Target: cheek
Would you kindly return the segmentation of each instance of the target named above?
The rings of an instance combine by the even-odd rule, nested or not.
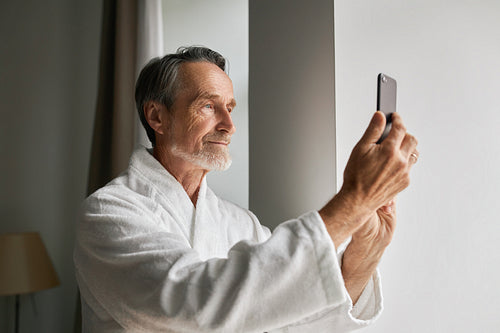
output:
[[[188,136],[201,137],[212,131],[212,123],[213,115],[208,113],[199,112],[193,111],[195,110],[190,110],[189,114],[186,120],[186,125],[187,123],[186,129]]]
[[[200,115],[195,112],[189,112],[189,116],[188,116],[186,124],[187,124],[186,129],[187,133],[192,133],[199,125],[203,120],[203,115]]]

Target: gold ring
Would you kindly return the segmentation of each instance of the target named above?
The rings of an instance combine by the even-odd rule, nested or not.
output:
[[[409,155],[415,159],[415,163],[416,162],[418,161],[418,157],[419,157],[416,153],[411,153],[411,155]]]

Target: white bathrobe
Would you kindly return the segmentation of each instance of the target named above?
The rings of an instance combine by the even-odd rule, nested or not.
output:
[[[203,179],[196,208],[181,185],[144,147],[135,151],[126,172],[87,198],[83,206],[82,217],[78,224],[74,257],[77,279],[81,293],[84,332],[315,332],[343,332],[366,326],[376,319],[382,310],[382,299],[378,271],[371,279],[354,308],[344,285],[340,267],[342,248],[337,254],[319,214],[313,211],[279,225],[272,234],[251,212],[216,196]]]

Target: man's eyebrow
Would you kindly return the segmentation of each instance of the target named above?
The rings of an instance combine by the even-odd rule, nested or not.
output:
[[[205,93],[201,93],[196,99],[196,100],[205,99],[216,99],[221,97],[221,96],[217,94]],[[233,108],[237,105],[236,101],[233,97],[228,104],[230,106]]]

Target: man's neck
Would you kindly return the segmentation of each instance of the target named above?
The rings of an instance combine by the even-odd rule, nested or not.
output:
[[[153,149],[153,155],[167,171],[175,177],[176,179],[182,186],[196,208],[196,205],[201,184],[208,170],[202,169],[184,160],[172,156],[168,150],[155,146]]]

